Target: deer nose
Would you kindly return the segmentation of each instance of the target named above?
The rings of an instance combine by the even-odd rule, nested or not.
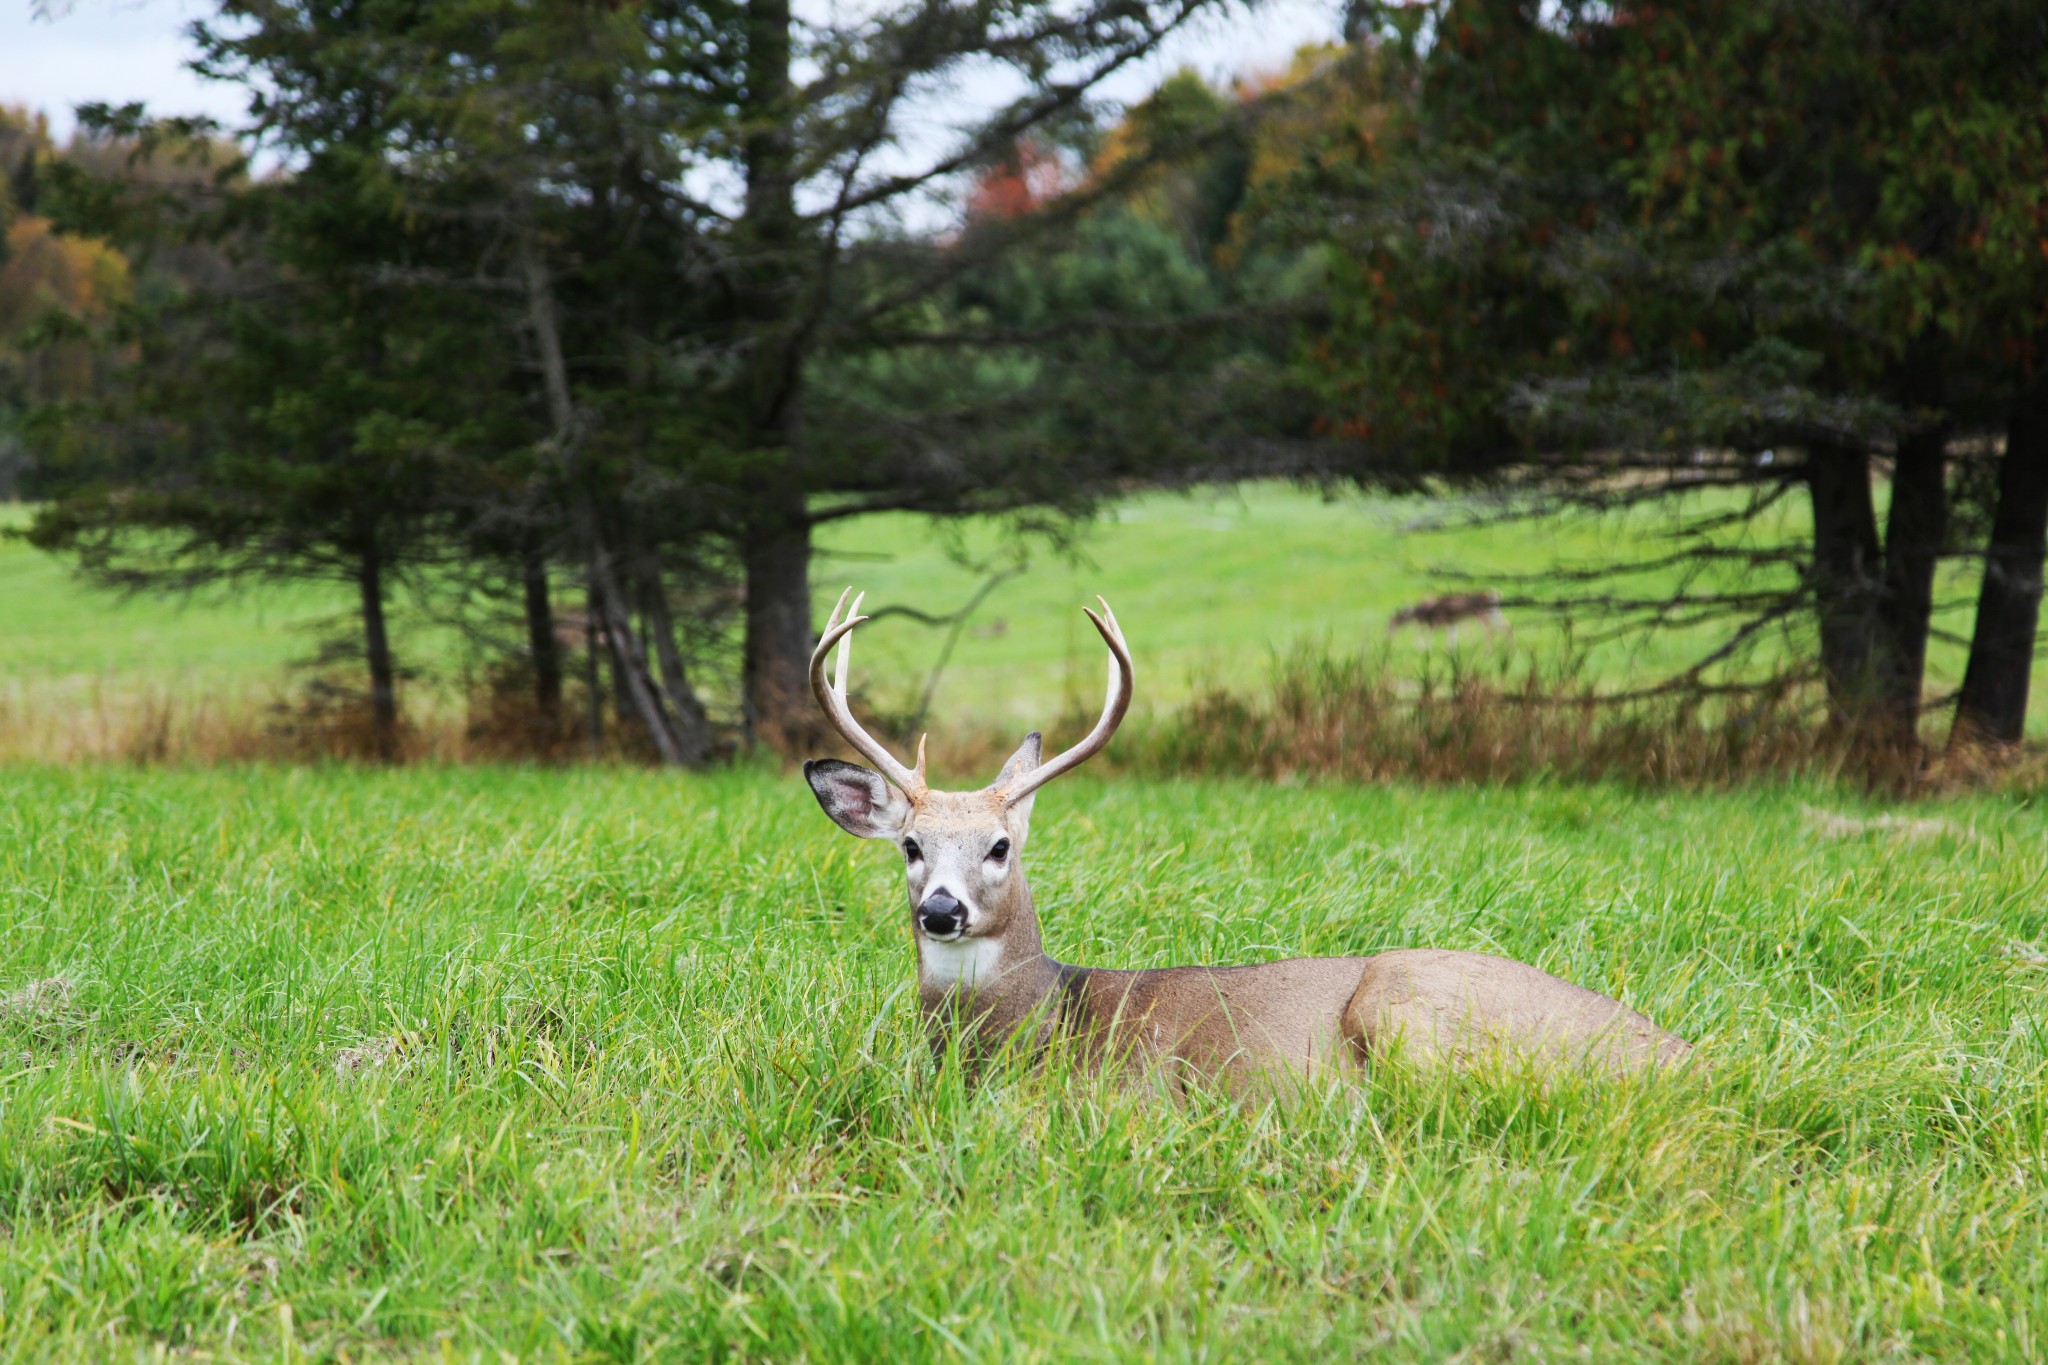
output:
[[[961,903],[942,888],[933,891],[919,906],[919,918],[926,932],[935,937],[947,937],[964,928],[965,914]]]

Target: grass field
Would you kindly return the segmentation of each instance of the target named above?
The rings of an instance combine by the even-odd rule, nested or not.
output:
[[[0,769],[0,1359],[299,1359],[2031,1361],[2048,1351],[2048,821],[2037,807],[1980,797],[1919,804],[1904,825],[1817,789],[1649,798],[1617,788],[1434,791],[1068,780],[1040,800],[1028,864],[1055,954],[1121,967],[1426,945],[1503,951],[1622,997],[1703,1043],[1700,1071],[1632,1085],[1372,1071],[1358,1085],[1276,1108],[1148,1099],[1052,1072],[1002,1071],[974,1090],[929,1063],[907,991],[912,966],[893,855],[832,830],[796,778],[743,770],[690,780],[631,770],[59,769]]]
[[[1324,499],[1285,486],[1253,485],[1225,493],[1155,494],[1120,502],[1084,531],[1073,556],[1037,549],[1027,573],[1000,586],[974,617],[942,679],[933,714],[1026,728],[1100,692],[1100,646],[1078,609],[1098,592],[1110,597],[1127,628],[1141,673],[1140,710],[1173,707],[1200,685],[1257,686],[1275,655],[1305,643],[1342,652],[1385,649],[1390,667],[1411,675],[1444,656],[1445,644],[1411,632],[1388,642],[1384,624],[1398,606],[1459,585],[1448,572],[1499,585],[1511,574],[1596,563],[1656,549],[1671,525],[1664,511],[1473,529],[1421,529],[1455,516],[1452,506],[1420,500]],[[313,655],[323,628],[348,625],[348,590],[318,584],[255,588],[184,602],[111,598],[74,582],[61,565],[17,541],[0,540],[0,724],[11,691],[36,719],[129,693],[230,698],[274,693],[287,679],[287,663]],[[852,582],[869,591],[869,607],[896,603],[949,612],[969,600],[981,578],[948,555],[956,545],[982,561],[1000,559],[1001,539],[991,524],[949,526],[902,514],[828,526],[814,570],[820,623],[841,585]],[[1709,649],[1720,636],[1696,630],[1580,648],[1603,623],[1578,621],[1573,645],[1553,622],[1514,612],[1512,644],[1469,629],[1458,647],[1464,659],[1492,663],[1580,654],[1587,679],[1616,687],[1661,676]],[[906,711],[941,649],[940,632],[895,618],[864,628],[856,669],[873,700]],[[448,639],[399,605],[400,659],[448,684],[452,668]],[[1966,633],[1974,598],[1961,569],[1944,577],[1942,627]],[[1937,641],[1929,660],[1929,693],[1949,691],[1961,677],[1961,650]],[[409,688],[415,710],[437,694],[431,682]],[[2035,704],[2035,730],[2048,730],[2048,696]],[[1650,576],[1641,587],[1667,588],[1669,576]]]

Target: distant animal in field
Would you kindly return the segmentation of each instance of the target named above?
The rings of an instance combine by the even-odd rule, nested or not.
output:
[[[581,649],[593,642],[600,651],[610,649],[609,632],[601,619],[596,621],[594,632],[592,619],[587,612],[575,609],[557,610],[553,616],[553,632],[558,646],[567,650]]]
[[[1042,1046],[1057,1036],[1073,1039],[1088,1064],[1150,1068],[1252,1088],[1343,1074],[1400,1049],[1421,1062],[1468,1064],[1495,1054],[1620,1073],[1678,1061],[1691,1045],[1623,1004],[1520,962],[1475,952],[1420,949],[1224,966],[1113,970],[1063,964],[1044,952],[1035,906],[1021,865],[1036,790],[1104,749],[1132,703],[1135,670],[1124,635],[1108,606],[1087,613],[1109,649],[1107,697],[1099,721],[1076,746],[1045,760],[1038,733],[1029,734],[989,786],[978,791],[942,792],[927,786],[922,738],[914,767],[903,764],[854,718],[846,693],[851,631],[867,618],[843,594],[810,661],[811,689],[836,729],[875,769],[831,759],[807,761],[803,773],[825,813],[850,835],[891,843],[903,861],[922,1015],[935,1053],[956,1042],[972,1056],[1013,1037]],[[1130,868],[1106,867],[1101,879],[1131,878]],[[836,645],[836,682],[825,670]]]
[[[1500,608],[1501,598],[1497,590],[1487,590],[1478,592],[1447,594],[1422,600],[1396,611],[1389,620],[1387,628],[1389,633],[1407,625],[1417,625],[1430,631],[1447,630],[1449,644],[1455,647],[1459,625],[1464,621],[1477,620],[1491,635],[1503,630],[1512,631]]]

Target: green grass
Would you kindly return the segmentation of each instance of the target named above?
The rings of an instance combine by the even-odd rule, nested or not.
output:
[[[1622,997],[1703,1043],[1704,1072],[1618,1085],[1371,1071],[1355,1086],[1284,1107],[1162,1102],[1050,1072],[1002,1071],[977,1089],[931,1066],[906,990],[912,964],[894,857],[832,830],[797,779],[744,770],[689,780],[625,771],[0,768],[0,996],[57,976],[73,991],[0,1005],[0,1360],[151,1358],[163,1347],[210,1359],[1309,1360],[2039,1360],[2048,1349],[2048,822],[2030,805],[1979,797],[1916,806],[1922,829],[1845,835],[1802,809],[1848,799],[1810,790],[1648,797],[1618,788],[1423,791],[1069,780],[1045,794],[1028,863],[1053,952],[1120,967],[1430,945],[1503,951]]]
[[[127,684],[255,691],[281,684],[288,663],[315,655],[323,628],[347,625],[351,599],[339,585],[305,583],[212,589],[189,597],[115,594],[85,585],[61,562],[12,537],[0,536],[0,681],[42,684]],[[0,532],[25,526],[29,509],[0,504]]]
[[[1411,629],[1389,639],[1385,624],[1399,607],[1436,593],[1495,585],[1511,595],[1542,595],[1558,583],[1516,584],[1514,576],[1582,569],[1668,553],[1678,513],[1696,517],[1707,503],[1700,499],[1609,515],[1578,515],[1481,527],[1463,524],[1473,511],[1442,499],[1319,498],[1290,487],[1252,484],[1220,493],[1150,494],[1117,504],[1082,539],[1076,557],[1040,555],[1027,575],[1000,588],[977,615],[938,691],[933,712],[1035,724],[1062,705],[1098,703],[1101,647],[1079,610],[1101,592],[1116,606],[1141,672],[1140,706],[1172,706],[1203,685],[1252,688],[1266,680],[1273,656],[1296,648],[1384,654],[1389,667],[1407,676],[1441,664],[1449,642]],[[999,541],[990,527],[950,528],[907,516],[872,518],[838,529],[821,541],[819,618],[846,582],[869,591],[868,606],[903,601],[950,611],[970,598],[976,581],[953,565],[948,548],[963,543],[974,557],[994,561]],[[1609,623],[1592,614],[1567,625],[1527,610],[1510,610],[1512,642],[1467,625],[1456,649],[1462,659],[1495,667],[1571,659],[1581,679],[1612,689],[1646,685],[1692,664],[1727,638],[1725,623],[1603,640]],[[862,628],[871,691],[901,707],[937,657],[938,633],[900,619]],[[1966,636],[1974,610],[1974,577],[1961,565],[1946,568],[1937,589],[1937,627]],[[1964,649],[1937,639],[1928,651],[1928,695],[1951,691],[1961,680]],[[1804,505],[1791,499],[1745,534],[1755,543],[1796,536],[1805,523]],[[1655,598],[1678,586],[1675,570],[1635,575],[1617,590]],[[1788,641],[1775,633],[1761,638],[1752,665],[1765,668],[1783,660]],[[1811,654],[1810,625],[1801,619],[1792,648]],[[2048,725],[2048,703],[2035,696],[2035,728]],[[1727,495],[1713,495],[1711,507],[1730,507]]]
[[[1253,485],[1223,493],[1145,495],[1116,505],[1083,532],[1074,556],[1038,549],[1027,573],[1002,585],[977,613],[942,679],[933,716],[963,718],[1024,728],[1100,696],[1100,646],[1079,610],[1099,592],[1111,599],[1128,631],[1141,673],[1140,708],[1172,707],[1204,683],[1249,687],[1264,681],[1273,655],[1304,644],[1341,651],[1386,649],[1393,668],[1415,674],[1446,648],[1413,631],[1388,642],[1384,624],[1398,606],[1456,586],[1445,570],[1500,584],[1510,574],[1598,563],[1658,549],[1671,524],[1665,511],[1448,530],[1419,529],[1445,520],[1452,506],[1423,500],[1323,499],[1285,486]],[[184,603],[113,599],[77,584],[60,565],[21,543],[0,539],[0,684],[33,687],[189,686],[207,691],[260,692],[283,683],[287,661],[312,655],[322,626],[348,622],[349,596],[339,584],[252,588]],[[846,582],[869,591],[869,607],[900,603],[947,612],[966,602],[982,577],[955,562],[956,546],[978,559],[1000,558],[1001,538],[992,524],[949,525],[900,514],[831,525],[821,537],[814,572],[819,623]],[[1511,646],[1468,628],[1458,648],[1468,658],[1492,661],[1581,653],[1588,678],[1615,687],[1661,677],[1711,648],[1720,634],[1697,629],[1585,647],[1602,622],[1578,621],[1572,645],[1555,625],[1527,613],[1510,613],[1517,629]],[[899,618],[864,627],[855,669],[873,700],[907,711],[939,654],[941,633]],[[401,660],[448,678],[448,641],[400,607]],[[1974,601],[1968,575],[1959,568],[1944,578],[1942,626],[1965,633]],[[1930,654],[1929,693],[1947,691],[1961,678],[1961,650],[1938,641]],[[2048,726],[2048,697],[2036,697],[2036,729]],[[1774,526],[1789,529],[1804,512],[1793,505]],[[1669,588],[1670,575],[1647,576],[1644,591]]]

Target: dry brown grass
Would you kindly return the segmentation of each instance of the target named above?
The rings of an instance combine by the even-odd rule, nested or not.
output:
[[[217,761],[262,757],[269,747],[253,723],[264,702],[250,695],[213,695],[150,685],[112,685],[99,680],[13,683],[0,690],[0,760],[69,763],[116,761],[152,762],[200,758]]]
[[[1621,781],[1656,787],[1721,787],[1762,780],[1818,779],[1905,795],[1987,787],[2030,790],[2048,786],[2048,752],[1931,745],[1917,752],[1866,751],[1820,725],[1812,698],[1793,690],[1739,699],[1652,698],[1611,703],[1564,674],[1451,671],[1423,681],[1395,674],[1370,658],[1301,653],[1280,660],[1263,688],[1207,691],[1176,712],[1132,719],[1097,767],[1155,775],[1232,774],[1275,780],[1497,784],[1536,780]],[[361,694],[317,677],[289,692],[209,694],[150,687],[122,690],[93,683],[0,688],[0,761],[177,763],[375,761],[374,737]],[[408,696],[398,762],[650,762],[653,754],[608,708],[594,757],[585,724],[586,699],[572,692],[554,721],[541,716],[517,680],[499,680],[461,699],[418,692]],[[935,769],[963,785],[988,779],[1015,747],[1020,735],[971,722],[944,725],[934,744]],[[1919,837],[1938,831],[1903,826],[1822,832]],[[1049,726],[1057,735],[1082,733],[1095,717],[1076,713]],[[896,735],[907,753],[916,737]]]
[[[1877,837],[1889,840],[1916,840],[1945,837],[1958,838],[1975,838],[1973,833],[1946,819],[1902,816],[1894,813],[1865,817],[1820,809],[1809,805],[1802,805],[1802,814],[1808,827],[1824,837],[1842,839]]]
[[[83,763],[192,763],[377,761],[378,747],[367,701],[360,690],[328,673],[301,677],[293,686],[215,693],[187,686],[71,679],[0,685],[0,762]],[[547,720],[518,685],[492,683],[463,698],[422,686],[406,692],[396,755],[397,762],[590,761],[585,699],[572,689],[558,718]],[[652,757],[632,731],[607,714],[597,757],[605,761],[638,762]]]
[[[73,983],[66,977],[55,976],[30,981],[18,989],[0,995],[0,1018],[38,1022],[61,1017],[69,1010],[74,991]]]
[[[264,761],[372,760],[377,752],[368,710],[359,694],[315,679],[291,690],[208,692],[186,687],[65,680],[0,688],[0,762],[87,763],[226,763]],[[432,696],[409,698],[399,743],[398,760],[463,762],[515,756],[487,734],[478,741],[468,705]]]
[[[1391,780],[1488,784],[1533,780],[1622,781],[1651,786],[1704,787],[1796,778],[1838,781],[1905,794],[1991,785],[2040,786],[2048,782],[2048,756],[2036,750],[2008,751],[1873,748],[1821,724],[1815,697],[1792,687],[1741,697],[1656,696],[1616,703],[1565,674],[1450,672],[1420,683],[1395,675],[1368,658],[1302,653],[1278,661],[1266,688],[1250,693],[1214,690],[1118,742],[1121,763],[1150,773],[1239,772],[1281,781],[1307,777],[1366,782]]]

